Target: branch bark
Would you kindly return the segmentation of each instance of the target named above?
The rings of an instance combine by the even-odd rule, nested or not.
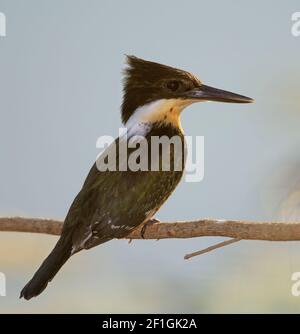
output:
[[[231,239],[206,248],[202,250],[185,255],[184,259],[189,259],[206,253],[242,240],[292,241],[300,240],[300,223],[268,222],[258,222],[231,220],[201,219],[203,220],[175,222],[161,222],[153,224],[147,224],[146,227],[141,226],[131,232],[125,239],[133,240],[134,239],[153,239],[182,238],[192,238],[208,236],[230,237]],[[13,217],[0,217],[0,231],[15,232],[23,232],[38,233],[54,235],[60,235],[64,221],[50,219]]]
[[[190,238],[203,237],[211,236],[228,237],[237,239],[252,240],[285,241],[293,241],[300,240],[300,222],[293,223],[275,222],[262,222],[231,220],[201,219],[202,220],[175,222],[162,222],[148,225],[144,233],[144,239]],[[0,231],[17,232],[24,232],[48,234],[53,235],[60,235],[63,223],[63,221],[50,219],[36,218],[10,217],[0,217]],[[125,239],[142,239],[141,232],[142,226],[131,232]]]

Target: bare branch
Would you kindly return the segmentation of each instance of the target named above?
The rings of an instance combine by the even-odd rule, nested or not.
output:
[[[281,241],[291,241],[300,240],[300,222],[293,223],[275,222],[259,222],[227,220],[205,219],[200,220],[176,222],[162,222],[153,224],[148,226],[144,234],[144,239],[190,238],[209,236],[213,236],[228,237],[238,239],[258,240]],[[30,218],[14,217],[6,218],[4,217],[0,219],[0,231],[40,233],[58,235],[61,233],[63,222],[58,220],[37,218]],[[130,233],[125,239],[142,239],[141,234],[142,225]]]
[[[3,217],[0,217],[0,231],[15,232],[23,232],[38,233],[54,235],[60,235],[63,225],[63,221],[49,219],[39,218],[34,218],[12,217],[7,218]]]

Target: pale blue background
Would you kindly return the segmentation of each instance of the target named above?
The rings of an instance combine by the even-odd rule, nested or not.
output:
[[[202,183],[182,183],[157,216],[162,220],[192,219],[204,217],[265,220],[280,219],[300,219],[300,132],[299,67],[300,39],[291,35],[291,14],[300,10],[300,1],[277,2],[271,1],[132,1],[0,0],[0,11],[7,15],[7,37],[0,39],[0,215],[40,216],[63,218],[97,154],[95,145],[97,137],[104,134],[116,135],[120,125],[119,108],[121,101],[121,73],[126,53],[190,70],[206,83],[253,97],[257,102],[252,105],[195,104],[183,113],[182,121],[186,135],[205,135],[205,177]],[[0,270],[7,275],[7,297],[0,297],[0,312],[284,312],[300,312],[300,299],[291,295],[291,274],[300,270],[300,243],[242,242],[189,261],[182,260],[185,253],[197,250],[220,240],[208,238],[190,240],[136,241],[129,245],[124,241],[114,241],[71,258],[41,297],[28,302],[17,299],[20,290],[56,242],[57,237],[11,233],[0,233]]]

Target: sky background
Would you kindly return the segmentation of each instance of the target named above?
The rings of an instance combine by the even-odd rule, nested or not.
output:
[[[0,0],[0,12],[6,13],[7,37],[0,37],[0,215],[63,218],[97,155],[96,140],[101,135],[117,135],[120,126],[121,72],[124,65],[124,54],[131,54],[191,71],[207,84],[246,95],[255,99],[255,104],[241,105],[209,103],[192,105],[183,112],[182,123],[186,135],[205,137],[205,176],[201,183],[181,183],[157,216],[160,220],[184,220],[208,217],[224,219],[273,220],[300,220],[300,123],[299,72],[300,39],[291,35],[291,14],[300,10],[299,1],[278,2],[270,1],[186,1],[46,0]],[[124,240],[117,240],[74,256],[63,268],[41,296],[28,302],[18,299],[19,292],[55,244],[57,237],[51,236],[1,232],[0,237],[0,269],[7,277],[7,297],[0,297],[0,313],[89,312],[152,312],[208,313],[217,312],[300,312],[300,297],[292,297],[291,290],[293,272],[300,271],[300,242],[265,242],[243,241],[189,261],[182,260],[185,254],[218,242],[222,238],[202,238],[185,240],[133,241],[130,245]]]

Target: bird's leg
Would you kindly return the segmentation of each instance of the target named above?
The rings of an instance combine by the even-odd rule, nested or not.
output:
[[[141,235],[142,239],[145,239],[144,236],[147,228],[152,225],[157,223],[161,223],[159,222],[161,221],[155,218],[153,218],[145,222],[141,230]]]

